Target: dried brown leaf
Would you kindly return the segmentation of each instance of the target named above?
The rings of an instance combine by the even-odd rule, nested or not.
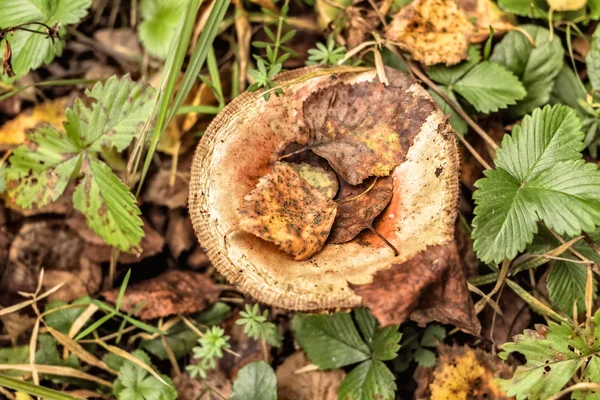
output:
[[[470,43],[480,43],[489,39],[489,25],[493,27],[495,34],[500,34],[512,29],[514,27],[513,23],[516,23],[516,19],[508,15],[499,8],[495,3],[490,0],[458,0],[458,7],[463,10],[467,18],[471,21],[473,21],[474,31],[470,39]]]
[[[322,248],[328,236],[336,214],[337,204],[323,195],[300,176],[290,165],[279,162],[274,165],[272,172],[261,178],[256,188],[244,197],[244,202],[238,211],[242,217],[239,223],[240,228],[265,240],[275,243],[284,251],[295,256],[296,260],[308,259]]]
[[[388,40],[395,42],[402,48],[410,53],[414,59],[428,65],[443,63],[447,65],[454,65],[467,58],[467,51],[470,38],[473,32],[473,26],[463,11],[459,9],[455,0],[415,0],[400,10],[388,27],[386,34]]]
[[[298,164],[290,164],[297,171],[301,178],[305,180],[314,188],[326,197],[330,199],[333,199],[337,193],[339,188],[339,183],[336,174],[332,171],[319,166],[313,165],[306,163],[302,163]]]
[[[339,196],[340,202],[335,220],[329,237],[328,242],[333,243],[343,243],[352,240],[362,231],[370,226],[375,218],[382,212],[391,200],[393,193],[393,181],[392,177],[378,178],[373,187],[369,191],[369,187],[373,184],[372,180],[365,181],[362,185],[352,186],[345,182],[342,182]],[[353,200],[344,202],[345,199],[351,199],[359,196]]]
[[[296,373],[297,370],[310,364],[303,352],[299,351],[286,358],[282,365],[279,366],[276,371],[278,387],[277,396],[278,400],[318,399],[321,400],[336,400],[338,387],[345,376],[344,371],[340,369],[329,371],[315,371],[300,373]]]
[[[4,40],[5,44],[5,49],[2,62],[2,73],[8,75],[8,77],[13,77],[16,75],[15,74],[12,67],[12,49],[9,41],[8,40]]]
[[[144,301],[145,305],[134,315],[142,319],[147,320],[174,314],[187,314],[199,311],[217,300],[221,291],[210,278],[202,274],[179,270],[170,270],[157,277],[135,284],[127,288],[121,304],[121,309],[128,312]],[[118,289],[102,293],[109,302],[115,303],[119,293]]]
[[[390,268],[377,272],[369,285],[351,285],[355,292],[362,297],[363,304],[369,307],[383,325],[403,323],[409,317],[423,325],[432,321],[453,325],[466,332],[478,334],[480,327],[466,283],[463,269],[454,242],[442,245],[430,246],[402,264],[392,264]]]
[[[387,176],[394,168],[402,163],[415,137],[436,106],[430,99],[415,96],[403,87],[385,85],[381,83],[370,83],[366,82],[352,85],[344,84],[332,85],[309,96],[303,104],[304,119],[309,130],[311,150],[320,156],[328,160],[333,169],[345,180],[352,185],[358,185],[370,176]]]

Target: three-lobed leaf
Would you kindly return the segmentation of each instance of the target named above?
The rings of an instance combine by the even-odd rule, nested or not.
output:
[[[543,220],[547,226],[560,234],[576,235],[584,231],[593,231],[600,222],[600,174],[595,164],[586,164],[581,158],[580,152],[583,148],[583,135],[580,131],[580,124],[574,111],[568,107],[559,105],[535,110],[532,115],[524,118],[521,126],[515,126],[512,134],[504,137],[501,148],[497,152],[496,169],[485,171],[485,177],[476,182],[478,189],[473,195],[476,203],[473,236],[475,249],[479,258],[485,262],[499,262],[506,258],[512,258],[530,242],[538,229],[537,222]]]
[[[118,400],[173,400],[177,398],[177,392],[172,386],[172,382],[167,376],[161,375],[161,378],[169,384],[164,383],[152,375],[145,369],[129,360],[125,360],[122,364],[119,371],[119,376],[115,382],[113,392],[116,396]],[[147,354],[141,350],[134,350],[131,355],[140,360],[140,362],[152,368],[151,362]]]
[[[390,400],[394,399],[396,386],[393,374],[382,361],[376,359],[365,361],[353,369],[343,380],[338,390],[338,400],[369,400],[373,399]]]

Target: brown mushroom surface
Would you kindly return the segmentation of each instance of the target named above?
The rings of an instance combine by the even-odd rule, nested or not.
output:
[[[241,290],[261,302],[279,307],[296,310],[344,309],[369,304],[383,323],[399,322],[415,311],[421,310],[417,319],[421,322],[431,319],[458,320],[458,327],[476,331],[477,324],[460,265],[455,253],[454,228],[458,191],[459,157],[453,131],[442,112],[424,89],[409,76],[386,68],[390,86],[381,85],[373,69],[340,66],[331,68],[313,67],[286,72],[277,76],[285,94],[264,100],[261,93],[243,93],[218,115],[209,127],[196,151],[190,185],[189,208],[196,234],[218,271]],[[390,203],[372,225],[398,249],[398,255],[372,232],[364,231],[351,241],[340,244],[326,243],[322,250],[307,260],[297,261],[275,245],[238,229],[239,213],[244,197],[255,188],[260,178],[272,171],[278,159],[290,144],[314,145],[317,136],[334,136],[337,131],[370,122],[376,130],[387,120],[397,136],[393,157],[387,157],[380,176],[385,176],[389,165],[393,183],[393,193]],[[344,156],[357,149],[348,141],[339,145],[339,151],[330,146],[317,153],[326,158],[340,176],[347,176],[359,182],[369,174],[358,153],[355,171]],[[390,315],[386,309],[377,309],[378,285],[385,285],[385,293],[403,293],[406,286],[417,287],[419,291],[408,302],[399,297],[386,298],[390,308],[400,300],[403,312]],[[450,291],[459,291],[459,311],[431,312],[432,300],[423,294],[436,292],[441,301]],[[446,291],[444,277],[457,275],[463,280]],[[383,101],[392,90],[395,94],[393,105]],[[317,103],[322,99],[318,109],[308,110],[305,105]],[[402,276],[401,280],[385,281],[384,276]],[[338,98],[325,89],[339,87]],[[423,275],[418,268],[431,268],[423,262],[434,266]],[[411,262],[419,254],[423,263]],[[335,111],[327,107],[338,101]],[[405,277],[412,274],[417,283]],[[393,273],[400,267],[401,274]]]

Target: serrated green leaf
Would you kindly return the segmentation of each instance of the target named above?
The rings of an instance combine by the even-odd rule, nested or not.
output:
[[[468,50],[468,59],[455,66],[447,67],[442,64],[428,67],[426,71],[430,78],[437,82],[447,86],[453,85],[456,82],[481,61],[481,56],[479,50],[474,46],[470,46]]]
[[[599,91],[600,89],[600,29],[597,27],[594,32],[592,38],[589,51],[586,56],[586,61],[587,73],[591,83],[594,90]]]
[[[174,388],[170,378],[164,375],[160,376],[169,384],[166,385],[148,372],[147,370],[129,360],[125,360],[119,371],[119,376],[115,382],[113,392],[116,396],[118,400],[173,400],[177,399],[177,392]],[[134,350],[131,354],[145,364],[152,368],[151,362],[147,354],[141,350]]]
[[[338,390],[338,400],[370,400],[375,399],[386,400],[390,400],[394,399],[396,387],[394,376],[385,364],[378,360],[367,360],[356,367],[344,378]]]
[[[108,244],[127,252],[139,244],[144,234],[142,228],[143,222],[140,217],[141,212],[137,206],[135,196],[130,192],[128,187],[118,178],[106,164],[94,157],[88,156],[83,163],[82,170],[84,177],[76,188],[73,197],[74,207],[85,215],[89,226]]]
[[[600,357],[592,357],[588,363],[586,367],[583,375],[581,381],[591,383],[596,383],[600,382]],[[600,400],[600,390],[596,389],[597,390],[586,390],[584,391],[580,390],[573,392],[572,397],[571,395],[572,400]]]
[[[582,333],[571,328],[565,323],[559,325],[551,321],[547,327],[538,325],[535,331],[527,330],[521,335],[517,336],[514,343],[510,342],[503,345],[503,352],[498,355],[505,360],[511,352],[517,352],[526,357],[526,364],[518,367],[511,379],[500,380],[500,386],[510,396],[516,396],[518,400],[539,400],[546,399],[560,391],[587,360],[594,359],[600,350],[600,343],[593,338],[600,337],[600,328],[596,325],[600,320],[600,312],[597,312],[590,330]],[[589,374],[595,374],[593,368]]]
[[[140,9],[142,20],[138,29],[140,39],[145,49],[152,55],[162,59],[167,57],[171,43],[177,32],[180,20],[183,18],[187,0],[142,0],[140,3]]]
[[[0,364],[24,364],[29,362],[29,345],[20,346],[0,348]],[[27,372],[15,370],[3,370],[2,374],[13,377],[18,377],[23,375]]]
[[[91,304],[91,300],[89,296],[85,296],[72,302],[73,305],[82,305],[82,307],[65,308],[45,315],[44,320],[48,326],[64,334],[68,334],[71,327],[74,322],[86,309],[85,305]],[[45,312],[70,304],[61,300],[56,300],[46,305]]]
[[[496,112],[501,108],[505,108],[509,105],[515,105],[516,101],[525,98],[527,93],[518,78],[505,68],[498,64],[487,62],[483,62],[474,67],[451,86],[451,88],[465,98],[478,111],[484,113]]]
[[[446,336],[446,331],[442,326],[438,325],[431,324],[427,326],[424,332],[420,342],[421,346],[432,347],[437,346],[436,340],[443,341]]]
[[[374,356],[381,360],[387,361],[395,358],[400,347],[399,343],[402,335],[399,331],[398,333],[399,325],[390,325],[385,327],[377,329],[370,345]]]
[[[573,306],[576,301],[579,314],[585,310],[585,304],[584,300],[587,277],[587,267],[581,264],[562,261],[556,261],[552,267],[547,279],[547,286],[550,299],[553,305],[568,315],[572,314]]]
[[[64,36],[66,25],[77,23],[85,16],[92,0],[0,0],[0,29],[9,27],[29,22],[40,22],[52,27],[57,22],[61,28],[61,32]],[[61,40],[56,40],[54,45],[45,35],[22,31],[18,31],[8,37],[12,50],[12,65],[16,76],[13,80],[26,74],[29,70],[39,68],[42,64],[51,62],[55,56],[61,54],[64,45]],[[45,27],[32,25],[26,28],[45,33]],[[7,79],[4,74],[0,78]],[[0,47],[3,47],[1,40]]]
[[[503,11],[504,11],[522,16],[533,18],[539,18],[547,14],[547,5],[544,0],[498,0],[498,4]]]
[[[256,361],[247,365],[240,370],[233,385],[231,400],[277,400],[277,378],[272,368],[265,361]]]
[[[479,258],[485,262],[499,262],[506,258],[512,258],[530,242],[537,231],[537,222],[542,219],[547,226],[560,234],[577,235],[583,230],[593,231],[600,222],[600,175],[595,164],[585,164],[579,153],[583,148],[579,122],[574,111],[566,106],[548,106],[543,109],[536,109],[532,115],[524,118],[521,126],[515,126],[512,135],[505,135],[502,146],[497,152],[496,169],[484,171],[486,177],[476,182],[478,189],[474,194],[476,204],[473,235],[475,249]]]
[[[18,147],[10,158],[10,166],[6,173],[8,194],[18,206],[25,208],[31,208],[34,204],[41,207],[57,199],[63,193],[80,162],[82,149],[69,135],[50,125],[46,125],[34,131],[29,137],[27,143]]]
[[[531,25],[520,26],[529,33],[537,46],[532,46],[528,39],[523,33],[516,31],[509,32],[495,47],[490,58],[491,62],[501,64],[517,76],[524,86],[527,93],[526,97],[509,108],[510,113],[515,116],[521,116],[532,111],[537,107],[545,105],[549,101],[554,81],[561,70],[563,63],[564,50],[559,39],[556,35],[553,41],[549,41],[549,31],[542,27]]]
[[[357,324],[364,339],[366,343],[370,346],[374,336],[379,326],[379,322],[377,320],[372,314],[368,308],[363,307],[354,309],[354,314]]]
[[[292,326],[296,340],[307,354],[308,358],[322,369],[332,369],[339,368],[368,359],[371,355],[371,351],[361,338],[349,313],[337,313],[330,315],[311,315],[297,313],[292,320]]]
[[[153,108],[153,102],[156,92],[148,83],[137,83],[131,80],[127,75],[120,79],[114,76],[103,84],[98,82],[91,90],[85,91],[88,97],[96,100],[89,109],[84,107],[82,101],[77,102],[74,109],[78,120],[70,118],[65,126],[67,131],[76,130],[81,138],[83,144],[89,151],[96,152],[102,151],[102,147],[115,148],[119,151],[124,150],[140,133]]]
[[[456,132],[462,135],[466,134],[468,130],[468,125],[466,121],[461,117],[458,114],[441,96],[431,89],[427,90],[434,100],[439,106],[441,110],[445,115],[449,115],[449,121],[453,128]],[[440,86],[439,89],[443,91],[454,103],[460,106],[457,99],[453,92],[444,86]]]

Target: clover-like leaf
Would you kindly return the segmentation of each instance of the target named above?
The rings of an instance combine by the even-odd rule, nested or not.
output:
[[[145,48],[153,55],[162,59],[167,57],[170,45],[177,32],[180,20],[184,12],[187,0],[142,0],[140,3],[140,9],[142,20],[139,26],[139,31],[140,39]]]
[[[396,387],[394,376],[385,364],[379,360],[367,360],[356,367],[344,378],[338,390],[338,400],[369,400],[373,399],[390,400],[394,399]]]

